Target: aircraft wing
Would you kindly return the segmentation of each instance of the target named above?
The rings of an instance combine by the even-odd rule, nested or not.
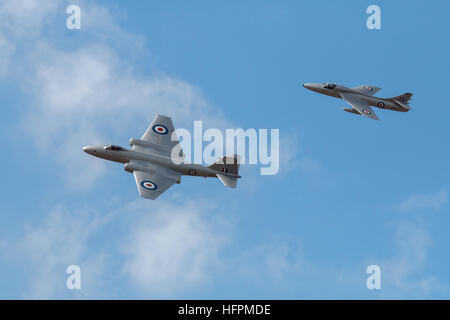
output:
[[[173,133],[175,130],[171,118],[160,115],[157,115],[144,134],[140,139],[155,145],[155,149],[166,155],[170,155],[172,150],[174,146],[178,144],[178,139],[175,133]],[[133,146],[133,150],[141,151],[145,152],[150,147],[138,146]],[[172,142],[172,135],[175,140]]]
[[[351,89],[354,90],[362,94],[369,95],[373,95],[381,90],[382,89],[377,87],[365,85],[363,86],[358,86]]]
[[[177,180],[173,178],[169,178],[168,176],[151,173],[140,171],[132,171],[141,197],[150,199],[154,200],[172,186]],[[161,169],[165,169],[162,166]]]
[[[379,119],[376,115],[372,109],[367,103],[360,99],[357,95],[345,93],[340,94],[343,100],[352,106],[352,108],[362,115],[375,120],[379,120]]]

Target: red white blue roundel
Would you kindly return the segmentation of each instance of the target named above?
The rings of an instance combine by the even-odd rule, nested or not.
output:
[[[376,105],[380,108],[384,108],[384,106],[385,106],[383,102],[380,102]]]
[[[190,173],[188,174],[192,176],[196,175],[196,171],[194,169],[190,169],[188,173]]]
[[[371,114],[370,110],[366,109],[363,109],[363,113],[367,114],[367,115]]]
[[[157,185],[154,183],[150,181],[142,181],[141,184],[142,187],[149,190],[155,190],[157,189]]]
[[[368,86],[364,86],[365,89],[369,91],[372,91],[374,89],[372,87]]]
[[[152,129],[155,133],[159,134],[164,135],[168,133],[168,131],[167,127],[164,127],[166,126],[159,124],[157,124],[153,126]]]

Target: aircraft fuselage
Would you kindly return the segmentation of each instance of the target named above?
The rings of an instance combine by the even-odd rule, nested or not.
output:
[[[409,111],[403,108],[390,99],[376,97],[370,95],[366,95],[347,87],[339,85],[335,85],[333,89],[324,88],[321,84],[309,83],[302,85],[306,88],[312,91],[316,92],[333,97],[341,99],[343,98],[339,95],[342,93],[349,93],[355,95],[360,99],[367,103],[368,105],[384,109],[392,110],[401,112],[405,112]]]
[[[123,148],[120,150],[109,150],[102,146],[88,146],[83,148],[83,151],[91,155],[102,159],[125,164],[125,171],[132,172],[130,161],[134,160],[140,163],[145,167],[146,166],[159,165],[176,171],[183,175],[207,177],[216,177],[217,171],[199,164],[189,164],[183,163],[177,164],[173,162],[171,158],[157,153],[142,152]]]

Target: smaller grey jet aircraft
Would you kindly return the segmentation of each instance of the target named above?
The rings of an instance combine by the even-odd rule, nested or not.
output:
[[[102,146],[87,146],[83,148],[85,152],[96,157],[116,162],[123,163],[125,171],[133,173],[141,197],[154,200],[169,188],[175,183],[180,183],[181,179],[181,175],[208,177],[218,177],[224,185],[231,188],[235,188],[237,183],[237,179],[242,177],[238,175],[239,164],[239,160],[238,156],[226,157],[207,167],[199,164],[193,164],[179,163],[172,160],[172,150],[179,143],[171,118],[159,115],[158,114],[144,134],[140,139],[130,139],[129,143],[132,149],[126,149],[119,146],[112,145]],[[178,146],[180,153],[182,154],[181,148]]]
[[[387,109],[402,112],[408,112],[412,108],[407,104],[413,94],[412,93],[408,93],[392,98],[379,98],[372,95],[381,90],[381,88],[366,85],[350,88],[343,86],[330,83],[319,84],[315,83],[307,83],[302,86],[316,92],[341,99],[348,103],[353,108],[343,108],[343,110],[352,113],[365,116],[375,120],[379,120],[378,118],[370,106],[374,106],[383,109]]]

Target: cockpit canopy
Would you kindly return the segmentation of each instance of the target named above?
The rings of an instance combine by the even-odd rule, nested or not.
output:
[[[105,150],[109,150],[116,151],[125,150],[122,147],[114,145],[108,145],[104,147]]]
[[[322,84],[322,88],[330,89],[334,89],[336,86],[336,84],[327,83],[323,83],[325,84]]]

